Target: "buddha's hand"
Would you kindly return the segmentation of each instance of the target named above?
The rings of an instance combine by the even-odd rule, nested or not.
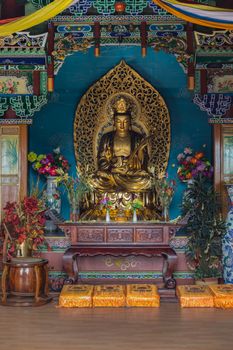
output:
[[[106,146],[105,151],[105,157],[108,162],[111,160],[112,156],[111,148],[108,146]]]
[[[141,163],[138,156],[136,154],[135,156],[131,158],[128,162],[127,166],[129,170],[140,170],[141,168]]]

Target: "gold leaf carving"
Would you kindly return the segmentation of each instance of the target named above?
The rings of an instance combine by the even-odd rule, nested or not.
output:
[[[74,142],[76,159],[82,174],[87,177],[95,172],[97,169],[96,157],[100,139],[103,134],[113,129],[113,117],[114,107],[117,100],[122,97],[126,100],[127,105],[130,109],[132,118],[132,128],[137,131],[146,136],[153,135],[151,140],[150,159],[150,167],[154,167],[156,176],[163,174],[166,170],[170,148],[170,119],[168,109],[162,97],[154,87],[123,61],[121,61],[117,66],[112,69],[87,90],[81,99],[76,111],[74,126]]]

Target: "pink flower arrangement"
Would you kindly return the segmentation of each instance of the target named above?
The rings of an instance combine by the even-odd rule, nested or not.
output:
[[[213,168],[211,165],[210,161],[207,159],[202,151],[199,151],[194,153],[192,149],[190,147],[186,147],[183,152],[178,155],[177,158],[179,166],[177,171],[178,177],[181,181],[184,181],[196,178],[200,174],[207,178],[212,178],[213,174]]]
[[[28,155],[28,159],[32,164],[33,169],[39,173],[48,176],[59,176],[64,174],[68,172],[69,168],[69,163],[61,153],[59,148],[55,150],[50,154],[45,155],[43,154],[37,155],[36,153],[32,152],[31,151]]]
[[[109,197],[104,197],[102,200],[101,198],[100,205],[108,210],[109,210],[111,209],[113,205],[112,201],[110,201]]]

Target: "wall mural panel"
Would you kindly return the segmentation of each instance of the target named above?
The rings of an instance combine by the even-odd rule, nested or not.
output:
[[[18,77],[13,75],[10,75],[6,76],[0,75],[0,95],[4,95],[21,94],[25,95],[26,94],[33,94],[32,80],[30,83],[29,77],[23,76]]]

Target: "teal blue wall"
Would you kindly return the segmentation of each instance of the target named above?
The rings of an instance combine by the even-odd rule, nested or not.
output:
[[[202,149],[203,144],[207,144],[206,153],[209,158],[211,154],[211,128],[208,124],[208,119],[205,112],[201,112],[197,106],[192,103],[192,95],[187,89],[186,76],[173,55],[170,55],[163,52],[156,52],[149,48],[147,57],[143,58],[140,54],[140,47],[128,47],[115,46],[101,48],[101,56],[97,58],[94,57],[93,49],[89,50],[87,54],[77,53],[67,57],[63,65],[55,79],[55,91],[50,97],[48,104],[42,108],[42,110],[35,115],[34,120],[29,132],[29,150],[38,153],[48,153],[60,145],[61,151],[69,161],[72,166],[73,173],[75,173],[75,163],[73,143],[73,126],[75,111],[80,99],[89,87],[123,59],[143,77],[151,83],[159,92],[163,97],[169,109],[171,120],[171,149],[168,168],[169,177],[176,178],[176,173],[177,169],[171,166],[176,163],[177,154],[181,152],[185,146],[190,146],[197,150]],[[185,185],[178,182],[177,191],[171,206],[171,217],[174,218],[180,213],[179,207],[181,202],[182,194]],[[68,204],[64,198],[62,205],[62,214],[68,219]],[[30,176],[30,182],[33,175],[31,169]]]

